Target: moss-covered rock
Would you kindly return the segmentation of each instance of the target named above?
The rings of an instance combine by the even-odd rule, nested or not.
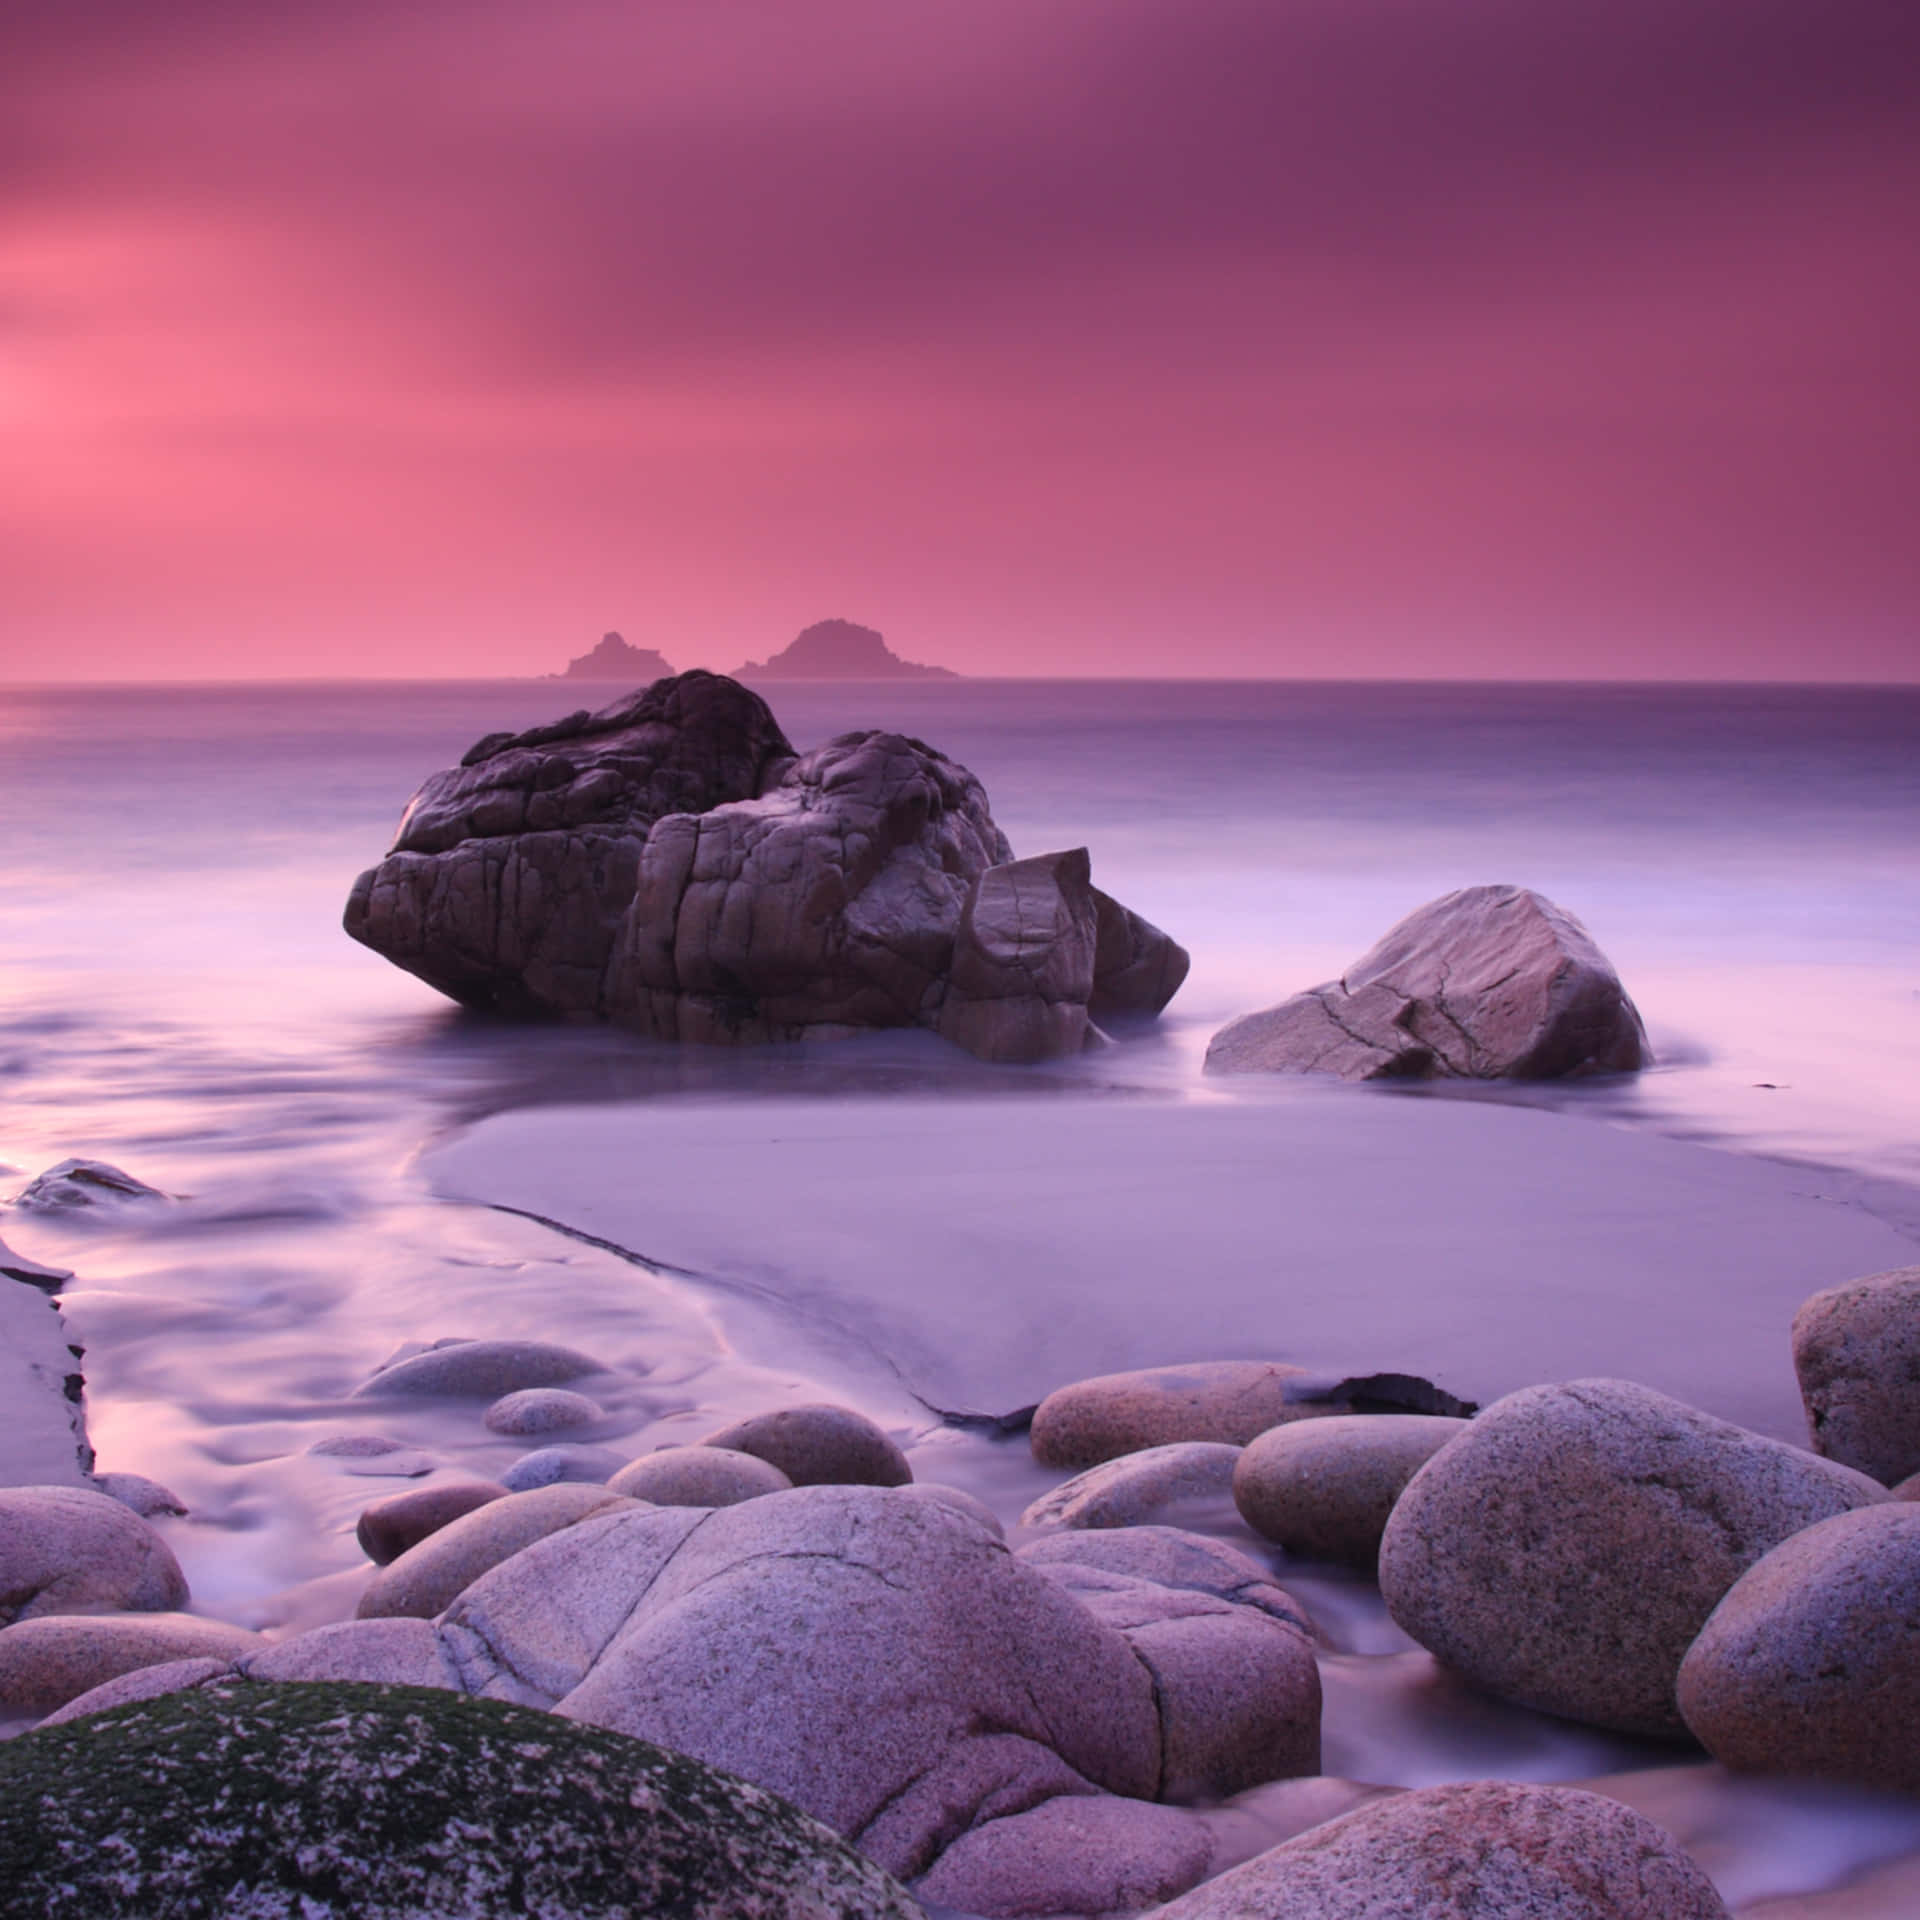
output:
[[[627,1736],[437,1689],[340,1683],[265,1684],[234,1680],[121,1708],[0,1745],[0,1880],[12,1910],[59,1920],[245,1915],[251,1920],[421,1920],[421,1916],[539,1916],[539,1920],[675,1915],[675,1920],[919,1919],[917,1906],[881,1871],[785,1801],[699,1762]]]

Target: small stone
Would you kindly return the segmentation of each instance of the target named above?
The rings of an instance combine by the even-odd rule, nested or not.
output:
[[[1577,1789],[1492,1781],[1397,1793],[1311,1830],[1202,1885],[1162,1909],[1154,1920],[1438,1920],[1730,1920],[1707,1874],[1663,1830],[1617,1801]]]
[[[572,1349],[532,1341],[465,1340],[436,1346],[378,1371],[356,1391],[358,1397],[419,1395],[497,1398],[523,1389],[561,1385],[579,1378],[607,1371],[599,1362]]]
[[[561,1443],[527,1452],[514,1461],[501,1476],[501,1483],[508,1491],[517,1493],[555,1484],[607,1485],[628,1463],[626,1456],[602,1446]]]
[[[362,1593],[356,1613],[361,1620],[402,1615],[430,1618],[440,1613],[474,1580],[545,1536],[568,1527],[607,1506],[628,1505],[603,1487],[562,1483],[494,1499],[439,1528],[380,1570]]]
[[[752,1453],[708,1444],[664,1448],[624,1465],[608,1482],[610,1490],[660,1507],[722,1508],[764,1495],[792,1489],[793,1481],[776,1466]]]
[[[1248,1445],[1233,1474],[1232,1491],[1239,1513],[1253,1529],[1294,1555],[1373,1570],[1388,1517],[1410,1479],[1439,1449],[1467,1429],[1466,1421],[1435,1416],[1354,1414],[1275,1428]]]
[[[92,1689],[140,1668],[202,1656],[230,1660],[268,1645],[261,1636],[229,1624],[180,1613],[37,1616],[0,1629],[0,1713],[41,1717]]]
[[[158,1482],[133,1472],[95,1473],[92,1483],[98,1491],[126,1506],[143,1519],[157,1515],[184,1516],[190,1511],[180,1497]]]
[[[898,1446],[869,1418],[848,1407],[811,1403],[759,1415],[731,1424],[705,1437],[702,1445],[742,1452],[767,1461],[785,1474],[794,1486],[833,1485],[899,1486],[912,1482],[912,1470]]]
[[[1632,1382],[1591,1380],[1523,1390],[1494,1403],[1412,1477],[1387,1523],[1378,1560],[1381,1591],[1396,1624],[1472,1683],[1495,1696],[1598,1727],[1659,1738],[1686,1737],[1673,1692],[1681,1659],[1713,1609],[1739,1576],[1783,1539],[1839,1512],[1888,1500],[1888,1492],[1863,1474],[1732,1425]]]
[[[1240,1447],[1215,1442],[1183,1442],[1148,1448],[1121,1456],[1076,1476],[1032,1503],[1021,1515],[1020,1525],[1030,1528],[1116,1528],[1167,1520],[1181,1504],[1229,1504]]]
[[[100,1609],[166,1612],[186,1605],[188,1585],[171,1550],[156,1531],[121,1502],[94,1490],[60,1487],[0,1488],[0,1623]]]
[[[484,1423],[489,1431],[505,1435],[528,1436],[592,1425],[603,1417],[603,1409],[588,1396],[562,1388],[534,1388],[515,1391],[494,1402],[485,1412]]]
[[[106,1915],[358,1915],[370,1920],[457,1914],[464,1920],[604,1920],[607,1915],[675,1915],[680,1920],[922,1920],[898,1885],[831,1832],[770,1795],[677,1753],[545,1714],[425,1688],[219,1681],[0,1744],[0,1858],[8,1862],[7,1903],[38,1920],[100,1920]]]
[[[1901,1500],[1835,1516],[1791,1536],[1751,1567],[1720,1601],[1680,1666],[1678,1700],[1687,1725],[1713,1756],[1735,1771],[1811,1776],[1920,1794],[1920,1509]]]
[[[500,1482],[468,1481],[425,1487],[386,1497],[363,1510],[356,1525],[356,1537],[361,1548],[375,1565],[385,1566],[449,1523],[505,1495],[511,1490]]]
[[[1920,1471],[1920,1265],[1871,1275],[1813,1295],[1797,1312],[1792,1329],[1794,1360],[1815,1451],[1891,1485]]]
[[[166,1199],[166,1195],[109,1163],[69,1157],[44,1171],[17,1195],[13,1204],[25,1212],[60,1213],[101,1206]]]
[[[1243,1446],[1269,1428],[1285,1422],[1347,1411],[1343,1404],[1304,1401],[1293,1396],[1316,1378],[1299,1366],[1264,1361],[1215,1361],[1097,1376],[1054,1390],[1036,1408],[1029,1437],[1034,1457],[1042,1466],[1081,1470],[1127,1454],[1174,1443],[1199,1442]]]

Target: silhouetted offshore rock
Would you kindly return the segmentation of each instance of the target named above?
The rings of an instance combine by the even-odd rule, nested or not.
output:
[[[608,707],[515,736],[491,735],[415,794],[389,857],[357,881],[345,915],[348,933],[462,1003],[516,1014],[603,1018],[663,1040],[753,1042],[889,1027],[932,1027],[984,1058],[1026,1060],[1072,1051],[1089,1040],[1095,1010],[1158,1012],[1184,977],[1188,957],[1172,940],[1091,887],[1084,850],[1016,863],[976,778],[920,740],[878,731],[849,733],[798,757],[763,701],[733,680],[693,671]]]
[[[785,648],[763,663],[748,661],[736,670],[736,679],[877,679],[892,678],[947,679],[960,677],[950,669],[906,661],[893,654],[878,631],[843,619],[832,618],[809,625]]]
[[[1429,903],[1402,920],[1342,978],[1228,1023],[1211,1040],[1205,1066],[1215,1072],[1324,1072],[1349,1080],[1427,1077],[1539,1079],[1638,1069],[1647,1059],[1642,1021],[1611,966],[1578,919],[1534,892],[1510,885],[1465,888]]]
[[[591,653],[571,659],[564,674],[556,677],[573,680],[616,681],[635,687],[644,687],[673,673],[672,667],[657,650],[632,647],[618,632],[607,632]]]

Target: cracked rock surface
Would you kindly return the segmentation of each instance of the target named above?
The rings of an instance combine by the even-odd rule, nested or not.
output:
[[[680,1754],[543,1714],[408,1686],[257,1684],[229,1679],[25,1736],[0,1748],[0,1864],[13,1910],[63,1920],[211,1913],[331,1920],[412,1920],[426,1913],[578,1920],[670,1913],[691,1920],[920,1920],[912,1901],[879,1870],[814,1821],[769,1794]]]
[[[1674,1691],[1682,1658],[1714,1608],[1742,1574],[1780,1541],[1834,1515],[1891,1499],[1885,1488],[1857,1472],[1730,1424],[1634,1383],[1590,1380],[1518,1391],[1488,1408],[1412,1477],[1387,1521],[1378,1559],[1381,1590],[1395,1622],[1449,1666],[1496,1696],[1594,1726],[1652,1737],[1686,1738]]]
[[[975,776],[920,740],[881,731],[852,732],[798,756],[759,695],[723,676],[691,671],[605,707],[517,735],[491,735],[414,795],[388,857],[356,882],[345,914],[348,933],[462,1003],[517,1014],[606,1019],[659,1039],[751,1043],[880,1027],[932,1027],[987,1059],[1035,1059],[1075,1050],[1089,1040],[1091,1011],[1157,1013],[1185,976],[1188,956],[1166,936],[1091,886],[1084,850],[1016,863]]]
[[[1544,1079],[1639,1069],[1648,1059],[1641,1019],[1612,967],[1578,919],[1537,893],[1514,885],[1463,888],[1421,907],[1398,923],[1341,978],[1232,1021],[1210,1042],[1205,1065],[1214,1072],[1319,1072],[1353,1081],[1394,1078]]]

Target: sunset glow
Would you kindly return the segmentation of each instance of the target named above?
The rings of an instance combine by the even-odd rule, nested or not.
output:
[[[1892,0],[1618,0],[1618,4],[1108,0],[814,0],[810,5],[115,5],[18,18],[0,37],[10,96],[0,202],[0,680],[552,672],[611,626],[684,666],[762,657],[830,613],[875,624],[903,654],[980,674],[1920,678],[1913,506],[1920,469],[1913,344],[1920,327],[1920,28]]]

